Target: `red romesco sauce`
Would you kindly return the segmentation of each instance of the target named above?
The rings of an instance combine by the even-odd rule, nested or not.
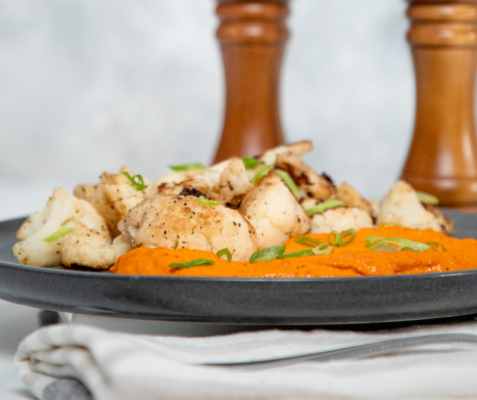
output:
[[[215,254],[199,250],[185,249],[172,250],[167,248],[137,248],[120,257],[110,271],[119,274],[208,277],[293,278],[345,277],[409,274],[427,273],[473,269],[477,267],[477,240],[451,238],[442,233],[426,230],[419,230],[392,226],[375,229],[363,229],[357,232],[353,241],[347,246],[335,248],[331,254],[324,256],[317,255],[255,263],[227,261],[219,258]],[[400,237],[423,243],[436,242],[444,246],[447,251],[435,251],[431,249],[420,253],[411,251],[377,252],[369,249],[364,240],[372,234],[385,237]],[[173,263],[181,263],[204,258],[214,261],[216,265],[194,267],[183,269],[169,267]],[[286,253],[311,248],[297,243],[292,239],[286,243]],[[321,242],[328,243],[328,234],[308,235]]]

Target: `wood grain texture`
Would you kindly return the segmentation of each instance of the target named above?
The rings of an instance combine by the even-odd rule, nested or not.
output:
[[[280,119],[279,104],[279,85],[281,66],[285,43],[290,35],[284,20],[289,15],[288,0],[218,0],[217,14],[220,19],[220,25],[217,31],[224,63],[226,82],[226,103],[222,135],[214,161],[217,162],[233,156],[253,156],[261,153],[266,149],[282,144],[284,140]]]
[[[477,211],[477,142],[474,117],[474,93],[477,56],[477,0],[459,1],[411,0],[407,14],[412,22],[407,37],[411,46],[416,75],[417,101],[414,135],[402,176],[406,180],[418,190],[434,194],[439,198],[443,206]]]

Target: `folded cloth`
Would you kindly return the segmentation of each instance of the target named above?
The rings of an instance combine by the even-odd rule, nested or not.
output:
[[[195,399],[219,400],[234,399],[342,399],[346,398],[389,399],[477,398],[477,345],[452,343],[423,345],[369,358],[332,360],[323,362],[309,361],[272,368],[254,369],[205,364],[255,361],[329,351],[414,336],[441,334],[477,335],[477,321],[462,323],[416,326],[400,329],[363,332],[330,330],[268,330],[198,338],[167,336],[152,336],[118,333],[80,325],[55,325],[38,330],[23,340],[15,357],[22,381],[34,395],[43,400],[52,400]]]

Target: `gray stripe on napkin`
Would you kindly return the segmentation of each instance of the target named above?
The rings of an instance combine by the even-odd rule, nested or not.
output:
[[[92,396],[88,389],[79,381],[74,379],[59,379],[47,386],[44,390],[42,396],[43,400],[93,400]]]

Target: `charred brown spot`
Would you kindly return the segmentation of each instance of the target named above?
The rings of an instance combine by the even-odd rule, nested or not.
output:
[[[334,183],[331,177],[325,172],[323,172],[322,175],[327,181],[333,185],[334,185]]]
[[[204,193],[201,192],[201,191],[194,188],[185,188],[180,192],[179,196],[189,196],[198,197],[202,196],[206,197]]]

